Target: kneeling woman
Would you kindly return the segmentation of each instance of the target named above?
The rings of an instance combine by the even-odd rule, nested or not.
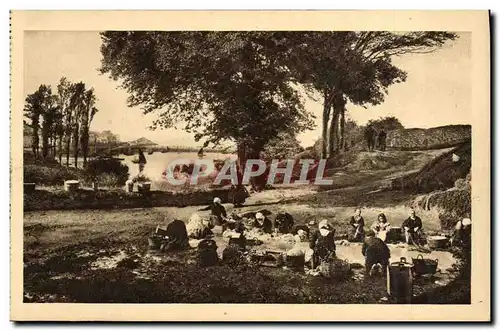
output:
[[[312,235],[310,243],[310,247],[313,251],[313,268],[317,267],[321,262],[329,258],[335,257],[336,246],[334,240],[335,231],[332,229],[327,220],[322,220],[319,224],[317,229]]]

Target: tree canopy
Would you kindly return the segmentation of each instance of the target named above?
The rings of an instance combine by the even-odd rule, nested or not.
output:
[[[106,32],[102,33],[102,61],[101,72],[120,82],[122,87],[129,93],[128,103],[131,107],[141,105],[145,113],[158,112],[158,117],[151,128],[170,127],[183,122],[186,131],[195,133],[196,140],[204,139],[207,144],[230,140],[247,147],[254,152],[261,151],[266,143],[281,132],[299,132],[311,127],[313,118],[304,108],[300,95],[291,83],[290,72],[279,57],[290,49],[285,41],[284,33],[274,32]]]

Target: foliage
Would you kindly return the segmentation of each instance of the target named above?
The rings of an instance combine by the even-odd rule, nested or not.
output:
[[[74,168],[68,168],[60,166],[53,166],[33,164],[25,164],[23,168],[24,174],[23,182],[37,183],[35,184],[49,186],[58,185],[62,186],[65,180],[78,179],[81,177],[81,171]]]
[[[470,171],[471,167],[471,144],[468,142],[436,158],[423,167],[420,171],[392,180],[392,189],[404,190],[411,192],[425,193],[437,190],[444,190],[454,187],[456,179],[465,178]],[[453,162],[452,154],[457,154],[460,158],[457,162]]]
[[[296,155],[304,150],[297,139],[293,134],[285,133],[281,133],[275,138],[270,140],[265,147],[264,152],[264,159],[268,160],[277,159],[281,160],[294,158]]]
[[[130,95],[128,101],[130,106],[142,105],[146,114],[162,109],[152,128],[171,127],[180,122],[185,123],[184,130],[195,133],[196,140],[205,139],[205,146],[227,140],[234,141],[254,153],[261,151],[268,141],[282,132],[299,132],[312,126],[311,115],[305,111],[299,94],[290,83],[290,73],[281,61],[287,46],[284,32],[137,32],[108,32],[102,33],[102,59],[101,72],[109,74],[111,78],[122,81],[122,86]]]
[[[369,105],[377,105],[383,102],[389,86],[406,81],[407,73],[395,66],[392,61],[392,57],[399,56],[409,53],[422,53],[434,51],[443,45],[447,41],[457,39],[457,34],[446,32],[418,32],[398,33],[383,31],[360,32],[311,32],[301,33],[294,39],[295,44],[291,46],[292,52],[287,53],[289,66],[299,82],[306,85],[309,91],[315,91],[322,94],[324,107],[323,116],[322,151],[323,157],[327,151],[327,142],[330,143],[330,152],[334,151],[335,135],[334,130],[340,130],[342,145],[344,140],[342,126],[338,119],[343,119],[347,101],[365,107]],[[327,127],[330,118],[332,118],[329,135]]]
[[[57,94],[53,94],[51,86],[41,84],[37,91],[27,95],[25,103],[24,114],[28,121],[27,125],[31,127],[31,136],[32,148],[35,158],[39,158],[39,138],[40,132],[42,139],[42,158],[50,156],[55,157],[58,150],[59,162],[62,163],[63,148],[67,154],[66,165],[69,166],[69,155],[71,142],[73,142],[73,149],[76,166],[79,151],[82,150],[85,164],[87,158],[90,124],[97,110],[95,106],[96,99],[93,89],[87,90],[83,82],[73,84],[63,77],[57,86]]]
[[[400,120],[393,116],[388,116],[386,117],[380,118],[376,120],[369,120],[367,124],[368,125],[370,125],[377,131],[383,130],[387,132],[389,131],[405,129]]]
[[[116,176],[116,184],[120,186],[125,184],[128,179],[129,175],[129,171],[128,166],[122,164],[119,160],[115,159],[95,159],[88,162],[87,163],[84,169],[85,175],[88,180],[92,181],[102,175],[107,174],[112,174]]]
[[[452,147],[465,143],[471,140],[471,125],[449,125],[445,126],[426,129],[411,129],[395,130],[388,133],[387,140],[387,144],[391,149],[406,150],[415,150],[436,149]]]

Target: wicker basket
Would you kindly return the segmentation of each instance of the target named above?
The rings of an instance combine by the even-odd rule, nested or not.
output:
[[[419,254],[416,259],[412,259],[413,267],[413,269],[416,275],[435,274],[437,270],[438,263],[437,259],[434,260],[430,259],[424,259],[422,255]]]
[[[319,267],[320,274],[327,278],[340,279],[344,279],[348,277],[351,271],[350,267],[350,263],[346,260],[335,259],[337,260],[322,261]]]

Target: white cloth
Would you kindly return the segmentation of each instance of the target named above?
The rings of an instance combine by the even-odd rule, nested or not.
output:
[[[330,232],[329,230],[325,229],[320,228],[322,229],[319,230],[321,235],[323,236],[327,236]]]
[[[321,230],[322,227],[328,227],[328,220],[325,219],[321,221],[318,226]]]

